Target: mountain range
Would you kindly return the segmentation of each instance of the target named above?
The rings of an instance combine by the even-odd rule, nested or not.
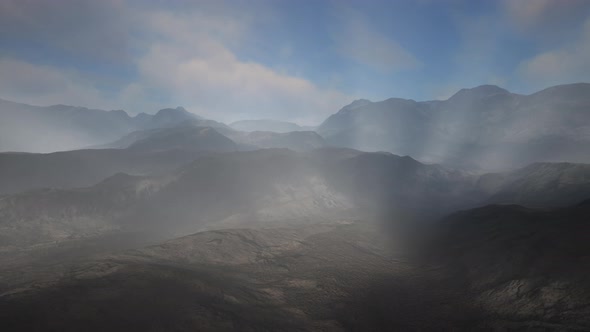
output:
[[[459,91],[447,100],[421,102],[395,98],[379,102],[356,100],[313,129],[271,120],[241,121],[227,125],[192,114],[180,107],[131,117],[125,111],[102,111],[62,105],[43,107],[0,101],[0,190],[0,331],[235,331],[533,330],[590,331],[588,216],[590,212],[590,83],[551,87],[526,97],[489,85]]]
[[[590,83],[580,83],[552,87],[530,95],[519,95],[495,86],[487,85],[461,90],[446,100],[418,102],[406,99],[393,98],[379,102],[371,102],[367,100],[358,100],[345,107],[324,121],[317,130],[330,144],[370,151],[382,150],[402,155],[410,155],[420,160],[441,163],[459,167],[473,167],[490,170],[522,166],[538,161],[590,162],[590,118],[586,115],[590,107]]]
[[[131,117],[124,110],[109,111],[62,105],[57,105],[45,107],[33,106],[4,100],[0,100],[0,151],[29,152],[51,152],[76,149],[107,143],[133,131],[147,129],[176,126],[187,122],[198,126],[225,127],[225,125],[211,120],[207,120],[187,111],[182,107],[159,110],[155,115],[141,113]]]
[[[446,100],[426,101],[419,102],[407,99],[393,98],[378,102],[361,99],[353,102],[329,117],[316,128],[299,126],[295,124],[272,120],[251,120],[235,122],[228,126],[212,120],[205,119],[187,111],[181,107],[161,110],[153,115],[142,113],[132,117],[123,111],[106,111],[60,105],[40,107],[0,100],[0,151],[49,152],[95,146],[103,146],[135,131],[186,125],[214,128],[245,148],[249,146],[302,148],[307,149],[322,146],[347,147],[367,151],[386,151],[401,155],[410,155],[416,159],[455,167],[494,171],[520,167],[535,162],[590,162],[590,123],[587,114],[590,103],[590,83],[578,83],[551,87],[529,95],[520,95],[492,85],[487,85],[461,90]],[[278,135],[302,135],[293,132],[305,131],[307,143],[288,143],[295,138]],[[315,137],[309,132],[313,129],[320,135]],[[257,132],[275,132],[266,134]]]

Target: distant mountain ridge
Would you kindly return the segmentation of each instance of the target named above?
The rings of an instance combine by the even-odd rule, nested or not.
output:
[[[110,143],[79,150],[64,151],[45,154],[35,153],[0,153],[0,194],[20,192],[24,190],[47,187],[56,188],[71,188],[91,185],[116,173],[122,172],[134,175],[145,175],[170,171],[209,153],[248,151],[264,148],[286,148],[296,151],[308,151],[326,146],[326,142],[317,133],[309,131],[284,133],[262,132],[241,132],[225,127],[198,127],[199,122],[186,122],[176,126],[140,130],[132,132]]]
[[[134,132],[121,139],[100,148],[65,151],[45,154],[35,153],[0,153],[0,194],[20,192],[37,188],[72,188],[92,185],[114,174],[122,172],[134,175],[145,175],[157,173],[168,172],[194,160],[199,157],[211,153],[238,151],[238,146],[230,139],[209,127],[187,126],[151,129]]]
[[[187,111],[182,107],[162,109],[153,115],[142,113],[132,116],[122,110],[108,111],[63,105],[56,105],[44,107],[21,104],[0,99],[0,151],[50,152],[77,149],[105,143],[137,130],[159,128],[174,126],[184,123],[212,127],[227,127],[219,122],[205,119]]]
[[[401,155],[410,155],[420,160],[459,166],[474,166],[488,170],[523,166],[538,161],[549,161],[590,162],[590,83],[579,83],[552,87],[530,95],[518,95],[493,85],[485,85],[469,89],[462,89],[446,100],[418,102],[413,100],[393,98],[378,102],[371,102],[367,100],[357,100],[326,119],[318,128],[318,133],[326,139],[329,144],[369,151],[388,151]]]
[[[189,124],[201,127],[211,127],[240,144],[264,147],[291,146],[299,150],[327,146],[346,147],[366,151],[387,151],[400,155],[409,155],[419,160],[456,167],[494,171],[524,166],[534,162],[590,162],[590,83],[578,83],[551,87],[529,95],[519,95],[493,85],[484,85],[469,89],[462,89],[446,100],[422,101],[394,98],[376,102],[360,98],[329,117],[317,128],[302,127],[293,123],[271,120],[248,120],[235,122],[230,126],[192,114],[181,107],[163,109],[153,115],[141,113],[131,118],[125,111],[106,111],[61,105],[39,107],[0,100],[0,151],[49,152],[75,149],[103,144],[111,142],[135,131],[159,128],[166,128]],[[308,131],[298,136],[294,144],[279,133],[296,137],[295,131]],[[309,129],[315,130],[323,139],[311,136]],[[275,132],[265,137],[256,131]],[[313,143],[301,148],[301,140]],[[261,144],[251,144],[256,140]]]
[[[284,133],[296,131],[309,131],[315,129],[315,127],[309,126],[301,126],[295,123],[275,120],[265,119],[259,120],[246,120],[238,121],[234,122],[229,125],[230,127],[240,131],[250,132],[259,131],[264,131],[280,133]]]

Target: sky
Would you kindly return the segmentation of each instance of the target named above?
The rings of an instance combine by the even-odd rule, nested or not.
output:
[[[36,105],[64,104],[111,110],[122,109],[132,114],[141,112],[154,113],[161,108],[181,106],[204,117],[226,122],[248,119],[278,119],[314,126],[355,99],[363,98],[375,101],[396,97],[418,100],[446,99],[460,89],[486,84],[495,84],[517,93],[529,94],[552,85],[590,81],[590,0],[409,0],[405,1],[299,0],[168,1],[100,0],[0,0],[0,98]]]

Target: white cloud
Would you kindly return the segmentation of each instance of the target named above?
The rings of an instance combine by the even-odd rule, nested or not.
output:
[[[518,71],[522,77],[537,84],[546,86],[550,85],[584,81],[590,77],[590,19],[587,19],[579,36],[575,39],[558,48],[554,48],[538,54],[531,58],[521,62]]]
[[[0,92],[2,98],[38,105],[69,104],[74,105],[112,109],[114,105],[105,99],[101,92],[90,83],[84,79],[76,72],[59,69],[51,66],[37,65],[15,59],[3,58],[0,62]]]
[[[392,71],[409,69],[413,69],[421,66],[421,62],[410,52],[403,47],[398,43],[372,27],[367,18],[366,18],[359,13],[349,9],[340,9],[340,19],[341,23],[333,36],[338,51],[344,56],[352,59],[358,62],[372,67],[377,70],[384,71]]]
[[[587,57],[584,45],[588,45],[588,41],[582,41],[580,37],[580,27],[587,18],[590,8],[590,1],[584,0],[552,1],[544,0],[502,0],[498,5],[497,9],[476,14],[470,13],[460,10],[455,11],[453,17],[461,42],[454,55],[454,70],[447,80],[447,87],[467,87],[482,84],[496,84],[514,91],[526,93],[555,84],[589,80]],[[534,49],[546,50],[529,59],[515,59],[519,55]],[[434,94],[434,96],[444,97],[450,89]],[[522,46],[516,44],[522,40]]]
[[[183,15],[161,12],[148,15],[153,23],[149,27],[160,39],[152,43],[149,51],[138,60],[139,84],[146,88],[154,88],[167,93],[178,103],[212,118],[227,121],[249,118],[271,118],[286,119],[303,123],[317,123],[352,99],[337,91],[318,87],[306,79],[278,72],[259,63],[242,61],[226,46],[226,42],[239,43],[237,40],[247,27],[241,26],[242,22],[230,22],[230,28],[226,30],[226,18],[199,20],[199,13]]]
[[[523,28],[531,27],[536,25],[553,5],[557,5],[557,1],[547,0],[521,1],[508,0],[504,0],[502,4],[508,16],[517,24]]]
[[[118,92],[105,95],[90,74],[69,68],[34,64],[12,58],[0,58],[0,97],[28,103],[43,105],[59,103],[97,108],[152,112],[160,108],[181,105],[188,109],[214,119],[229,121],[247,118],[272,118],[296,121],[307,124],[315,124],[353,99],[333,89],[318,87],[309,80],[250,61],[241,60],[234,51],[252,38],[250,28],[254,15],[246,11],[229,8],[212,2],[202,6],[190,6],[172,10],[155,6],[135,6],[132,11],[126,4],[124,10],[132,27],[121,27],[117,19],[118,29],[136,32],[125,36],[123,44],[134,45],[135,54],[129,62],[137,71],[137,77],[122,86]],[[14,13],[17,9],[24,13],[22,17],[44,19],[42,13],[33,8],[28,9],[13,1],[11,5]],[[103,33],[86,34],[94,48],[102,49]],[[124,4],[114,0],[99,8],[105,11],[109,8],[118,8]],[[64,35],[63,47],[76,39],[69,35]],[[24,38],[32,41],[34,31],[29,31]],[[51,28],[57,31],[63,27],[56,23]],[[38,39],[44,38],[40,32],[35,32]],[[163,105],[162,101],[170,101],[171,105]],[[154,91],[158,94],[161,98],[154,97]],[[113,46],[106,42],[105,47]]]
[[[131,34],[135,27],[134,14],[126,5],[123,0],[54,0],[50,1],[40,0],[1,0],[0,5],[0,39],[4,42],[15,41],[21,43],[26,42],[28,47],[41,47],[66,56],[80,56],[88,59],[121,63],[129,61],[131,56],[130,51],[132,44]]]
[[[545,0],[503,0],[501,3],[501,8],[504,19],[521,33],[537,35],[541,38],[545,38],[547,33],[561,29],[563,25],[583,17],[590,7],[590,2],[586,0],[569,0],[565,1]]]

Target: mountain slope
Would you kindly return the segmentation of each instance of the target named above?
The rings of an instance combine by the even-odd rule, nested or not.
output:
[[[353,302],[352,293],[384,275],[392,274],[400,268],[375,241],[375,235],[352,225],[344,226],[320,226],[292,229],[256,230],[239,229],[200,233],[170,241],[163,244],[79,264],[70,268],[68,275],[36,283],[37,287],[21,287],[0,297],[0,327],[3,331],[30,330],[37,326],[64,331],[138,330],[147,331],[171,330],[180,331],[262,331],[343,330],[344,317],[339,308]]]
[[[590,200],[573,206],[551,210],[541,209],[529,209],[514,205],[502,206],[494,205],[453,214],[440,224],[439,231],[431,253],[434,261],[444,264],[455,273],[455,277],[465,282],[465,286],[475,297],[475,302],[491,314],[503,318],[504,326],[516,328],[531,327],[567,330],[590,330],[590,297],[588,280],[590,276],[589,262],[590,246],[585,236],[590,230],[590,224],[587,218],[590,212]]]
[[[296,225],[356,219],[363,210],[373,218],[384,218],[394,212],[416,211],[433,216],[466,203],[464,197],[471,196],[473,177],[433,165],[423,165],[411,158],[334,149],[317,150],[307,153],[297,153],[283,148],[255,151],[205,155],[176,171],[164,176],[147,178],[127,177],[125,181],[107,180],[111,184],[106,192],[101,184],[84,189],[32,191],[3,197],[0,212],[5,235],[17,243],[26,233],[18,230],[35,229],[40,222],[50,229],[58,228],[60,233],[48,232],[39,237],[38,241],[54,241],[74,236],[82,231],[75,225],[86,225],[89,219],[94,223],[87,228],[96,233],[94,222],[114,229],[151,231],[166,234],[185,234],[208,228],[226,228],[231,227]],[[149,196],[141,194],[150,187]]]
[[[229,125],[230,127],[239,131],[249,132],[260,131],[280,133],[284,133],[298,131],[304,131],[313,130],[312,127],[306,126],[300,126],[294,123],[282,121],[272,120],[244,120],[240,121],[234,122]]]
[[[590,198],[590,164],[556,163],[535,163],[526,167],[510,172],[482,175],[477,184],[478,188],[488,196],[487,202],[500,203],[520,204],[530,207],[549,207],[566,206]]]
[[[211,151],[222,152],[237,151],[237,146],[233,141],[211,128],[205,127],[197,127],[188,126],[184,127],[175,127],[168,130],[161,130],[151,131],[150,134],[128,146],[128,149],[136,151],[162,151],[176,149],[194,151]]]
[[[584,165],[545,165],[551,172],[524,170],[516,171],[517,176],[512,181],[511,174],[494,174],[481,177],[436,165],[423,164],[409,157],[401,157],[386,153],[365,153],[353,150],[326,148],[303,153],[282,149],[275,149],[203,155],[180,169],[161,176],[139,177],[120,175],[94,186],[81,189],[41,190],[0,197],[0,225],[7,245],[19,247],[85,237],[101,236],[111,232],[139,232],[150,233],[160,238],[183,235],[207,229],[246,227],[275,227],[359,220],[378,220],[387,226],[419,228],[447,213],[492,202],[512,203],[523,202],[546,207],[566,204],[575,198],[590,198],[587,178],[589,171]],[[567,186],[553,183],[555,178],[562,180]],[[516,187],[518,195],[505,195]],[[540,184],[537,190],[528,183]]]
[[[494,169],[521,166],[539,161],[590,162],[590,118],[589,114],[590,106],[590,84],[580,83],[553,87],[527,96],[514,94],[495,86],[482,86],[471,89],[463,89],[447,100],[422,102],[394,98],[375,103],[365,100],[359,100],[343,108],[337,113],[331,116],[318,128],[318,132],[331,144],[371,151],[382,150],[404,155],[410,155],[418,159],[463,167],[474,166],[484,169]]]
[[[234,142],[211,128],[184,126],[162,129],[155,129],[136,132],[112,144],[114,146],[125,146],[125,149],[93,149],[58,152],[48,154],[26,153],[0,153],[0,194],[19,192],[36,188],[68,188],[92,185],[114,174],[121,172],[137,175],[168,172],[201,156],[210,153],[234,151],[238,148]]]
[[[255,131],[251,132],[235,132],[227,133],[226,135],[235,141],[240,143],[246,148],[252,149],[255,148],[287,148],[296,151],[307,151],[323,147],[327,145],[324,139],[318,134],[312,131],[297,131],[282,133],[263,131]]]

